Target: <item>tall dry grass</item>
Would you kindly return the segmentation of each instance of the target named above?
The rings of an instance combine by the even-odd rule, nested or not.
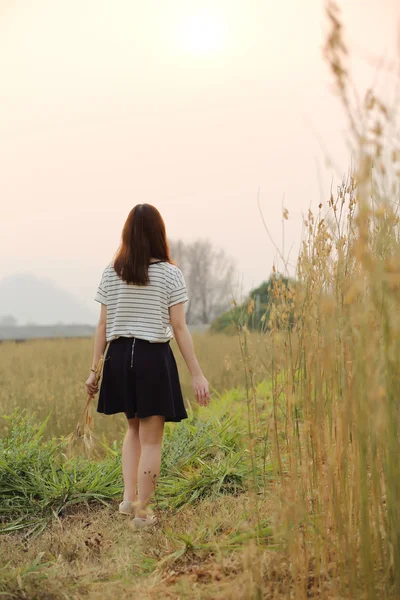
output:
[[[400,597],[400,308],[400,233],[399,200],[400,156],[394,112],[369,90],[361,111],[353,109],[350,78],[347,67],[347,54],[339,13],[333,4],[328,3],[328,16],[331,28],[326,47],[326,56],[335,79],[337,90],[349,119],[350,136],[355,164],[354,170],[317,214],[309,213],[305,223],[306,231],[298,263],[296,284],[288,289],[276,281],[268,337],[274,406],[272,432],[280,479],[279,521],[292,567],[295,598],[304,599],[321,590],[326,581],[336,581],[337,591],[347,597],[375,599]],[[293,312],[295,326],[289,327],[289,315]],[[274,361],[279,353],[279,367]]]

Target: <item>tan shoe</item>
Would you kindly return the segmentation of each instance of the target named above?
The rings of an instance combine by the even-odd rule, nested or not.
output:
[[[135,530],[142,530],[150,528],[157,524],[157,517],[154,515],[149,515],[145,517],[135,517],[133,520],[133,525]]]
[[[132,501],[124,501],[120,503],[119,508],[119,513],[123,515],[130,516],[134,515],[135,511],[135,507],[136,503]]]

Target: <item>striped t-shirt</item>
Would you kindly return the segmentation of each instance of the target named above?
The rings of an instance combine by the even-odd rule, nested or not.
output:
[[[108,265],[104,271],[96,294],[95,300],[107,306],[106,338],[108,342],[120,337],[135,337],[157,343],[167,342],[173,338],[173,331],[170,323],[169,308],[177,304],[188,301],[185,281],[183,275],[179,268],[167,262],[157,262],[149,264],[149,275],[150,283],[144,287],[125,283],[117,274],[112,264]]]

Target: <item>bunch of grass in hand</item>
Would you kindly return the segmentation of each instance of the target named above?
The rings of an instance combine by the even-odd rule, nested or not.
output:
[[[74,432],[69,435],[67,439],[70,451],[77,442],[82,442],[87,452],[90,452],[93,447],[95,437],[93,432],[94,430],[94,420],[92,412],[92,402],[94,399],[95,395],[88,394],[86,402],[80,418]],[[100,387],[104,364],[105,359],[108,347],[107,347],[104,353],[95,367],[95,381],[96,387]]]

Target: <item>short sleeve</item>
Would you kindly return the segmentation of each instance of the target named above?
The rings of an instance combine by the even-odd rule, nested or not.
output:
[[[184,277],[181,271],[177,268],[175,275],[170,294],[168,306],[169,308],[180,303],[184,303],[188,301],[187,289]]]
[[[102,304],[107,305],[107,294],[108,272],[108,268],[106,268],[103,272],[100,283],[99,285],[94,300]]]

